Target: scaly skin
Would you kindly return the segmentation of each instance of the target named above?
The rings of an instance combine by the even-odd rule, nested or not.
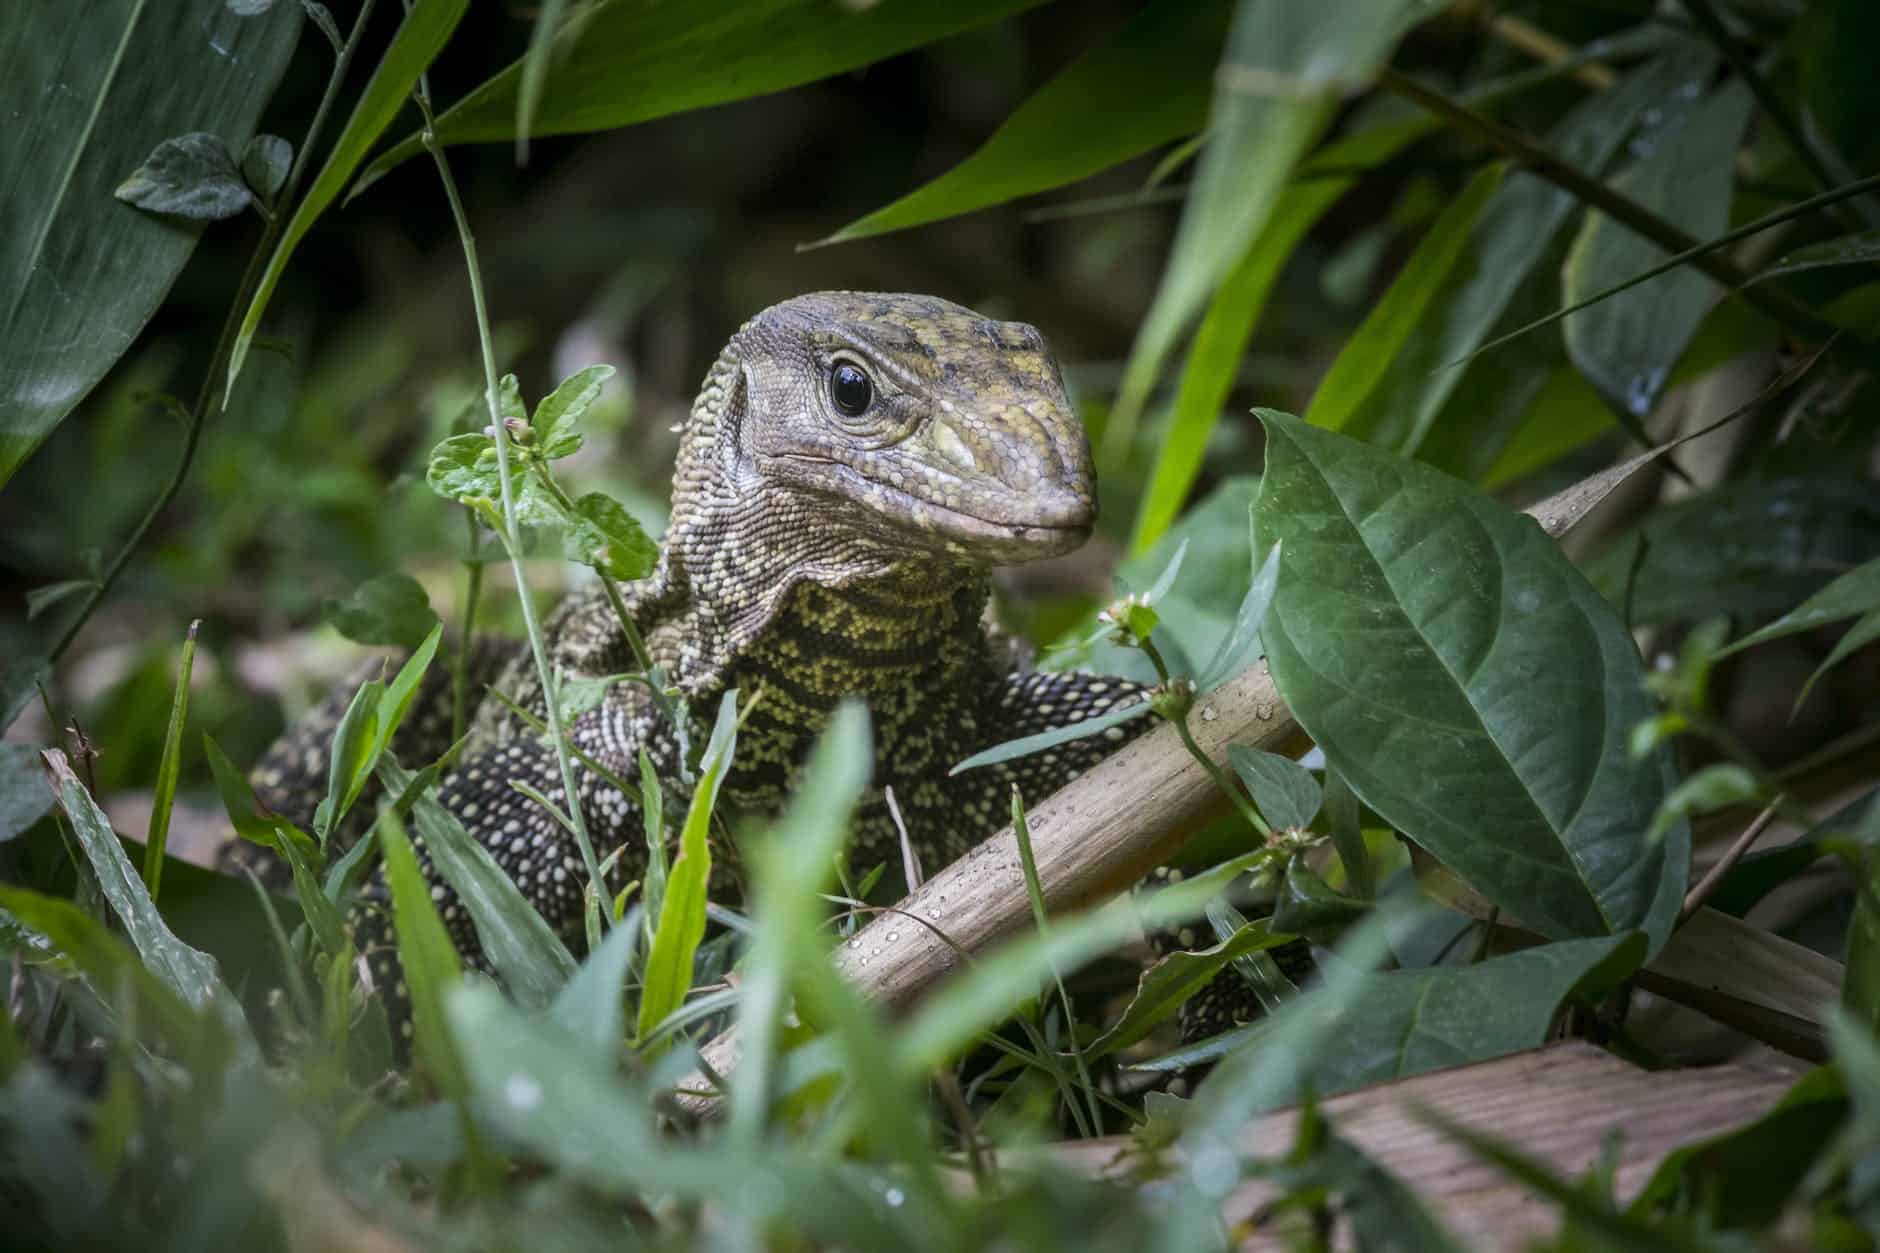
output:
[[[1021,760],[948,777],[950,767],[989,745],[1092,717],[1141,692],[1132,682],[1102,677],[1021,672],[983,625],[990,568],[1059,555],[1083,543],[1095,522],[1094,478],[1087,444],[1042,337],[1029,325],[995,322],[932,296],[818,292],[762,312],[735,335],[707,376],[680,444],[670,527],[657,570],[621,593],[650,652],[687,698],[693,743],[702,742],[723,691],[737,689],[749,712],[719,806],[756,817],[776,815],[838,701],[855,696],[869,705],[876,745],[875,773],[851,835],[850,863],[858,875],[882,863],[885,900],[903,884],[901,845],[883,796],[892,787],[917,857],[931,871],[1005,825],[1013,783],[1029,801],[1052,793],[1150,723],[1144,718]],[[562,935],[579,944],[585,871],[572,840],[546,811],[510,786],[516,780],[565,805],[555,753],[493,699],[482,702],[471,743],[440,796]],[[624,778],[637,778],[642,747],[670,786],[677,776],[678,742],[640,683],[619,683],[571,728],[573,743]],[[604,676],[637,669],[608,600],[598,592],[568,599],[546,624],[552,659],[570,675]],[[614,890],[644,873],[642,816],[634,800],[577,766],[582,806],[601,859],[620,849],[610,885]],[[295,818],[314,796],[307,767],[324,765],[309,739],[330,733],[331,710],[275,749],[256,772],[266,801]],[[395,1020],[410,1031],[380,883],[355,918],[355,935]],[[419,849],[440,912],[465,958],[481,962],[474,925]],[[499,685],[539,712],[544,707],[528,656],[518,651]],[[867,374],[869,403],[849,414],[837,402],[856,400],[852,368]],[[715,850],[723,891],[735,873],[735,850]],[[425,754],[397,745],[409,763]]]

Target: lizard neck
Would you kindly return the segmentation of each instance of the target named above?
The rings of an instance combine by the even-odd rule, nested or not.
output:
[[[972,734],[973,714],[997,676],[981,621],[987,598],[984,576],[965,575],[948,581],[908,572],[905,578],[840,589],[801,583],[761,639],[746,649],[723,676],[721,687],[736,687],[750,713],[740,733],[733,774],[726,784],[735,803],[765,809],[778,804],[840,701],[857,697],[869,706],[876,742],[876,785],[902,783],[944,772],[961,754],[956,740]],[[707,718],[713,710],[695,705],[695,717]]]

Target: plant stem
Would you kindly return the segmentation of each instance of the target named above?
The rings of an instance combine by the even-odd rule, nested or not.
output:
[[[215,382],[222,376],[241,321],[266,262],[289,216],[284,210],[291,203],[349,67],[376,0],[364,0],[346,42],[339,53],[318,106],[278,198],[273,216],[264,216],[264,232],[247,263],[189,415],[183,448],[168,482],[104,570],[75,615],[46,654],[47,663],[58,660],[108,592],[160,514],[172,503],[189,474],[209,409],[216,394]]]
[[[456,743],[464,735],[468,704],[468,683],[475,622],[480,596],[484,563],[481,559],[475,514],[466,509],[465,514],[469,532],[470,556],[464,563],[466,571],[466,585],[463,602],[461,639],[453,681],[451,742]]]
[[[1454,100],[1393,69],[1386,68],[1377,76],[1380,85],[1402,96],[1518,163],[1533,175],[1559,187],[1667,251],[1691,254],[1690,264],[1724,286],[1743,290],[1744,298],[1806,338],[1819,338],[1823,325],[1811,311],[1777,290],[1748,287],[1753,276],[1725,257],[1702,251],[1699,242],[1673,223],[1562,159],[1525,135]]]
[[[420,138],[436,164],[463,248],[475,315],[500,482],[503,528],[498,534],[511,563],[528,641],[546,700],[546,713],[563,787],[569,821],[596,899],[605,902],[609,898],[581,806],[567,732],[560,708],[557,677],[549,663],[544,636],[526,581],[516,520],[514,477],[510,459],[509,436],[502,414],[491,329],[475,243],[458,191],[442,147],[437,143],[427,84],[422,80],[414,96],[426,121]],[[602,909],[609,930],[613,926],[612,910]]]
[[[1270,839],[1273,834],[1272,828],[1255,809],[1232,778],[1200,748],[1188,726],[1185,713],[1178,717],[1163,717],[1173,724],[1186,750],[1207,772],[1217,785],[1229,798],[1243,817],[1264,838]],[[1173,680],[1162,656],[1151,640],[1145,637],[1138,640],[1138,645],[1154,666],[1163,686],[1167,687]]]
[[[1680,926],[1687,922],[1713,893],[1723,879],[1750,849],[1772,823],[1787,800],[1786,796],[1778,795],[1741,833],[1722,857],[1688,893],[1682,906],[1678,920]]]

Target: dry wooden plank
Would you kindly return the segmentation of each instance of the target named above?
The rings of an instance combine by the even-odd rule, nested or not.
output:
[[[1783,1077],[1733,1066],[1649,1073],[1582,1042],[1566,1042],[1504,1058],[1400,1080],[1328,1099],[1320,1108],[1335,1129],[1410,1187],[1455,1234],[1473,1247],[1489,1250],[1518,1249],[1558,1228],[1558,1209],[1444,1136],[1421,1115],[1427,1110],[1495,1138],[1573,1178],[1593,1167],[1610,1132],[1620,1134],[1616,1188],[1629,1200],[1672,1149],[1745,1125],[1774,1106],[1788,1086]],[[1225,1203],[1224,1216],[1249,1250],[1286,1247],[1282,1233],[1257,1221],[1277,1195],[1266,1181],[1248,1180]],[[1057,1159],[1121,1181],[1140,1165],[1130,1139],[1114,1137],[1056,1146]],[[1296,1134],[1297,1112],[1288,1109],[1257,1119],[1244,1130],[1239,1146],[1248,1155],[1272,1157],[1287,1152]]]

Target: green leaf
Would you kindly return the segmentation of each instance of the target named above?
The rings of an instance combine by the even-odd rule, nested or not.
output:
[[[562,29],[567,0],[545,0],[536,13],[528,48],[523,59],[516,114],[516,164],[526,165],[528,157],[528,143],[555,52],[553,45],[554,36]],[[583,23],[585,11],[578,10],[571,25]]]
[[[329,756],[328,789],[314,816],[314,824],[323,849],[369,780],[376,755],[372,748],[377,741],[377,722],[386,688],[380,680],[370,680],[357,690],[335,730]]]
[[[187,715],[189,692],[199,622],[191,622],[180,659],[169,718],[159,765],[150,821],[147,830],[142,876],[153,900],[159,897],[161,875],[180,764],[182,736]]]
[[[0,134],[0,169],[9,172],[0,196],[0,357],[0,485],[4,483],[136,339],[193,250],[201,228],[195,221],[143,214],[113,199],[113,188],[164,139],[211,124],[234,144],[244,143],[293,53],[300,22],[298,7],[287,4],[260,20],[244,20],[213,5],[102,0],[78,13],[64,4],[8,4],[0,18],[0,83],[7,83],[8,113]]]
[[[637,580],[649,574],[658,560],[658,548],[633,516],[617,501],[602,492],[592,492],[578,498],[563,535],[564,556],[592,567],[619,580]]]
[[[1613,604],[1623,603],[1630,583],[1633,623],[1697,622],[1722,614],[1745,616],[1788,612],[1825,585],[1829,571],[1844,571],[1868,561],[1880,547],[1880,498],[1862,478],[1823,475],[1815,478],[1756,478],[1741,480],[1654,510],[1645,522],[1583,564],[1588,578]],[[1646,549],[1632,576],[1640,542]]]
[[[39,934],[98,989],[105,992],[129,985],[139,993],[140,1005],[173,1040],[187,1041],[197,1034],[196,1006],[148,963],[143,961],[106,929],[105,925],[67,900],[0,883],[0,924],[16,922]]]
[[[201,1008],[218,997],[233,1002],[210,956],[180,941],[167,926],[106,818],[72,770],[63,752],[51,749],[43,755],[59,805],[69,819],[78,842],[97,877],[100,889],[123,925],[126,935],[151,973],[194,1008]]]
[[[406,104],[412,88],[446,43],[468,6],[468,0],[413,0],[394,38],[379,59],[346,124],[330,150],[326,162],[306,190],[274,247],[238,330],[229,359],[226,395],[231,395],[272,294],[296,248],[311,226],[335,201],[370,148]]]
[[[221,137],[209,132],[194,132],[164,140],[113,192],[118,200],[147,211],[201,221],[217,221],[238,215],[255,200]]]
[[[1518,423],[1547,377],[1550,363],[1565,357],[1555,341],[1529,337],[1502,351],[1516,360],[1477,359],[1464,369],[1453,364],[1477,350],[1494,331],[1531,320],[1556,306],[1557,289],[1551,278],[1562,229],[1581,204],[1571,193],[1528,173],[1511,172],[1483,207],[1461,258],[1442,274],[1439,288],[1424,304],[1423,315],[1397,353],[1370,368],[1380,377],[1363,390],[1362,400],[1341,429],[1369,442],[1422,456],[1426,441],[1461,445],[1465,456],[1480,457],[1479,443],[1499,444],[1501,424]],[[1605,91],[1593,93],[1558,122],[1546,135],[1546,146],[1573,167],[1597,176],[1617,153],[1639,117],[1681,93],[1699,90],[1715,61],[1708,49],[1688,42],[1647,63]]]
[[[578,450],[582,438],[575,426],[599,396],[605,383],[616,372],[611,365],[596,365],[584,368],[561,382],[539,405],[532,421],[532,432],[541,456],[551,460],[567,456]]]
[[[493,501],[500,499],[500,482],[498,477],[495,447],[490,437],[479,433],[465,433],[448,437],[433,448],[427,467],[427,484],[439,495],[446,499],[468,504],[478,499]]]
[[[1090,717],[1044,732],[1001,743],[971,756],[949,770],[949,777],[969,770],[1034,754],[1063,743],[1097,734],[1147,713],[1151,707],[1147,699],[1116,708],[1096,717]]]
[[[755,871],[754,918],[756,929],[739,1009],[740,1063],[731,1098],[731,1135],[736,1144],[758,1143],[770,1113],[773,1071],[785,1032],[783,1021],[792,986],[835,977],[829,965],[820,894],[832,878],[855,806],[869,780],[874,754],[866,708],[853,700],[840,704],[814,750],[782,820],[752,852]],[[806,1008],[825,1014],[834,1006],[836,1019],[852,1022],[858,1011],[838,1004],[842,989],[813,987],[801,998]],[[869,1092],[892,1090],[896,1080],[879,1072],[892,1054],[876,1040],[862,1064],[870,1066]]]
[[[328,599],[323,604],[322,616],[349,640],[368,645],[395,645],[407,648],[416,648],[439,622],[422,585],[408,575],[393,573],[378,576],[359,586],[346,599]]]
[[[1798,606],[1775,621],[1745,636],[1719,651],[1721,657],[1769,640],[1804,632],[1852,617],[1880,610],[1880,558],[1876,558],[1844,573]]]
[[[1162,437],[1130,543],[1131,555],[1147,550],[1174,521],[1200,473],[1205,452],[1261,314],[1282,268],[1309,230],[1357,181],[1354,177],[1319,174],[1286,187],[1271,217],[1215,292],[1193,342],[1183,370],[1172,419]],[[1308,174],[1317,167],[1366,166],[1382,162],[1436,127],[1433,119],[1419,118],[1367,130],[1327,146],[1305,167]]]
[[[1348,976],[1357,987],[1336,999],[1321,992],[1304,994],[1254,1031],[1254,1040],[1275,1038],[1287,1020],[1311,1021],[1329,1013],[1320,1042],[1301,1062],[1297,1075],[1267,1092],[1260,1106],[1270,1109],[1296,1100],[1307,1089],[1323,1097],[1371,1084],[1506,1055],[1544,1043],[1559,1007],[1571,997],[1587,999],[1619,983],[1642,963],[1647,945],[1643,934],[1632,932],[1604,937],[1558,942],[1467,965]],[[1212,1078],[1195,1094],[1198,1103],[1207,1101]]]
[[[1833,648],[1803,685],[1796,698],[1795,707],[1797,711],[1807,700],[1817,682],[1830,670],[1870,642],[1880,638],[1880,608],[1862,616],[1837,640]]]
[[[624,1001],[625,985],[642,930],[637,918],[630,916],[612,929],[601,945],[592,951],[562,986],[549,1006],[549,1017],[603,1061],[614,1059],[624,1043],[625,1015]]]
[[[832,7],[824,0],[753,0],[728,8],[674,4],[647,5],[636,0],[598,0],[579,21],[557,30],[549,56],[556,66],[552,89],[546,92],[531,130],[536,137],[604,130],[777,91],[845,72],[1036,6],[1041,0],[899,0],[895,4]],[[437,118],[437,135],[446,144],[513,138],[528,57],[511,63]],[[360,178],[361,189],[423,149],[416,133],[378,157]]]
[[[98,585],[95,579],[78,579],[61,581],[32,588],[25,595],[27,621],[35,620],[48,609],[79,593],[87,591]]]
[[[1369,900],[1375,898],[1376,886],[1369,854],[1361,828],[1361,807],[1355,794],[1335,769],[1327,767],[1324,774],[1322,807],[1333,845],[1345,872],[1346,883],[1351,892],[1360,899]]]
[[[250,188],[266,203],[271,204],[285,183],[292,165],[293,149],[291,142],[277,135],[257,134],[250,139],[241,161],[241,173]]]
[[[0,741],[0,844],[11,840],[26,831],[51,809],[55,801],[38,751],[29,745]]]
[[[1644,836],[1666,786],[1663,759],[1637,763],[1626,751],[1630,727],[1653,713],[1636,650],[1622,623],[1535,524],[1448,476],[1271,411],[1258,411],[1267,429],[1267,471],[1257,507],[1258,532],[1285,542],[1277,593],[1263,632],[1274,680],[1302,725],[1366,804],[1523,922],[1555,938],[1645,929],[1661,944],[1682,897],[1688,831],[1657,847]]]
[[[1572,361],[1631,430],[1655,407],[1675,365],[1716,297],[1715,284],[1696,270],[1687,268],[1667,273],[1576,313],[1565,319],[1565,339]],[[1741,80],[1733,80],[1698,104],[1677,98],[1665,102],[1659,122],[1632,144],[1644,154],[1612,182],[1616,190],[1703,240],[1728,229],[1735,156],[1753,99]],[[1563,269],[1563,297],[1569,305],[1664,260],[1668,252],[1596,211],[1589,213]]]
[[[1087,1058],[1094,1059],[1130,1046],[1145,1037],[1154,1027],[1177,1012],[1181,1004],[1210,983],[1217,974],[1237,958],[1287,942],[1290,935],[1274,933],[1264,920],[1249,923],[1228,939],[1198,952],[1179,951],[1166,954],[1142,972],[1135,997],[1119,1018],[1084,1050]]]
[[[731,689],[721,699],[715,725],[700,765],[699,780],[681,830],[680,853],[672,865],[648,955],[636,1029],[638,1039],[644,1042],[664,1018],[682,1004],[691,987],[694,959],[705,929],[707,896],[712,857],[708,839],[709,826],[719,787],[735,753],[737,725],[737,693]]]
[[[416,1050],[444,1095],[461,1101],[469,1092],[463,1061],[444,1015],[443,999],[447,991],[462,981],[458,954],[434,907],[429,888],[401,822],[391,806],[381,806],[377,823],[385,875],[390,890],[402,976],[408,989],[412,1015],[405,1028],[413,1038]],[[466,1050],[472,1058],[478,1050]]]
[[[319,857],[319,848],[312,838],[284,819],[264,809],[246,780],[210,735],[204,733],[203,746],[221,800],[231,823],[240,837],[281,852],[285,857],[288,845],[297,847],[302,857],[312,859]]]
[[[1222,638],[1213,656],[1195,679],[1196,693],[1205,694],[1239,673],[1258,645],[1260,628],[1270,607],[1277,585],[1279,567],[1280,545],[1276,543],[1268,553],[1265,561],[1254,568],[1249,588],[1238,609],[1230,629]],[[1251,529],[1252,512],[1249,508],[1249,521]],[[1250,553],[1254,551],[1250,537]]]
[[[1295,857],[1290,862],[1275,903],[1271,923],[1274,928],[1290,934],[1306,935],[1318,942],[1323,938],[1335,936],[1364,917],[1369,911],[1369,905],[1364,901],[1337,892],[1301,858]]]
[[[1229,32],[1224,58],[1215,76],[1207,140],[1156,298],[1139,331],[1105,437],[1106,449],[1125,450],[1133,439],[1133,427],[1170,351],[1274,214],[1295,166],[1328,122],[1342,94],[1367,79],[1405,30],[1442,7],[1431,0],[1319,0],[1310,4],[1280,4],[1241,0]]]
[[[1677,785],[1664,799],[1651,825],[1648,837],[1655,842],[1674,825],[1688,818],[1760,799],[1763,791],[1754,774],[1742,767],[1731,763],[1715,763],[1701,769]]]
[[[1373,438],[1375,433],[1354,421],[1373,392],[1387,376],[1380,366],[1396,359],[1415,334],[1428,334],[1426,312],[1443,289],[1447,278],[1467,253],[1481,215],[1502,183],[1506,165],[1496,164],[1484,167],[1444,209],[1386,292],[1346,344],[1320,383],[1304,416],[1306,421],[1333,430],[1346,430],[1358,438]]]
[[[1758,271],[1754,279],[1758,282],[1785,275],[1826,268],[1880,261],[1880,230],[1867,230],[1807,246],[1785,255],[1774,263]]]
[[[1323,792],[1311,772],[1294,760],[1239,744],[1229,745],[1228,756],[1233,769],[1247,789],[1261,815],[1277,830],[1309,828],[1320,807]]]
[[[839,230],[821,242],[831,244],[896,231],[980,209],[1083,179],[1174,139],[1201,131],[1207,120],[1210,76],[1218,61],[1231,9],[1230,0],[1153,0],[1101,43],[1090,49],[1023,102],[977,151],[934,181]]]
[[[1357,1249],[1409,1249],[1421,1253],[1465,1253],[1465,1249],[1427,1209],[1417,1192],[1350,1142],[1321,1127],[1309,1134],[1303,1120],[1293,1155],[1273,1173],[1273,1182],[1285,1190],[1289,1198],[1308,1198],[1328,1190],[1339,1197],[1336,1211],[1348,1224]],[[1308,1104],[1307,1120],[1312,1117],[1312,1107]]]
[[[437,872],[453,889],[474,923],[480,947],[512,996],[526,1009],[548,1006],[574,973],[577,965],[564,944],[483,844],[470,835],[457,816],[441,805],[433,790],[418,794],[411,809],[412,821]],[[414,776],[388,755],[380,757],[376,772],[390,795],[405,793]]]

